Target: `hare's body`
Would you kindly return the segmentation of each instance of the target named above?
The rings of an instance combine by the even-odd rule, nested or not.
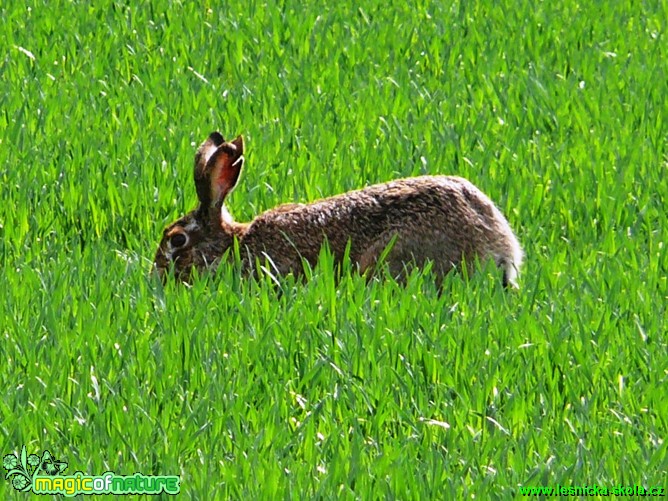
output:
[[[397,276],[403,272],[405,266],[422,265],[427,261],[433,261],[433,271],[440,276],[446,274],[464,258],[471,264],[476,257],[482,260],[490,258],[503,267],[508,281],[513,283],[521,257],[519,245],[505,219],[488,198],[469,182],[462,178],[439,176],[426,176],[388,182],[303,205],[281,207],[265,212],[241,230],[239,242],[244,264],[253,267],[255,258],[268,257],[279,273],[300,273],[303,268],[302,258],[315,265],[325,238],[336,260],[341,259],[350,241],[350,259],[363,271],[375,265],[379,255],[392,243],[385,260],[392,274]],[[309,228],[308,234],[304,234],[303,228]]]
[[[303,273],[303,259],[314,265],[326,240],[335,259],[340,260],[350,243],[350,259],[363,272],[373,267],[385,250],[389,249],[384,261],[394,276],[400,276],[408,266],[421,266],[430,260],[439,280],[464,259],[468,262],[492,260],[504,271],[504,283],[514,285],[522,258],[521,248],[507,221],[486,195],[464,178],[445,176],[423,176],[392,181],[305,204],[290,204],[267,211],[246,224],[234,222],[222,204],[210,204],[203,183],[197,185],[201,203],[199,208],[167,228],[156,258],[156,267],[163,272],[172,261],[181,278],[187,279],[192,268],[216,267],[224,253],[238,239],[244,272],[251,273],[256,269],[256,260],[265,261],[279,274]],[[222,168],[210,177],[229,184],[220,190],[223,199],[236,182],[239,172],[228,174],[233,181],[227,181]],[[239,139],[236,154],[230,147],[227,162],[220,160],[222,166],[242,163],[243,144]],[[200,149],[197,160],[201,163],[209,148],[215,150],[211,137]],[[173,236],[185,233],[185,238]]]

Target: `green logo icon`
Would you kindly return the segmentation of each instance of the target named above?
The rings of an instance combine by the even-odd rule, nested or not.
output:
[[[68,465],[67,462],[57,460],[52,456],[48,450],[44,451],[41,457],[35,454],[27,455],[27,451],[24,444],[21,451],[20,457],[14,454],[8,454],[3,457],[3,466],[8,472],[5,477],[7,480],[11,480],[12,486],[18,491],[27,492],[31,490],[35,478],[39,474],[43,474],[49,476],[54,476],[62,474]]]
[[[67,497],[72,497],[77,495],[108,494],[124,495],[135,494],[143,494],[156,495],[163,493],[170,494],[178,494],[180,490],[180,477],[172,475],[161,476],[145,475],[139,472],[132,475],[119,475],[109,471],[97,476],[86,475],[79,471],[72,475],[63,474],[68,465],[65,461],[56,460],[49,451],[44,451],[41,457],[36,454],[27,454],[26,446],[22,446],[20,455],[8,454],[3,457],[3,466],[7,473],[5,477],[17,491],[39,494],[63,495]]]

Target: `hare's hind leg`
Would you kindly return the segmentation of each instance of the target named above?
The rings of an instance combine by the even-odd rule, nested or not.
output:
[[[365,274],[369,277],[375,276],[383,267],[397,281],[402,282],[405,278],[407,269],[414,265],[416,260],[410,248],[406,244],[406,238],[398,232],[394,231],[390,232],[388,231],[377,238],[374,242],[361,252],[357,259],[358,267],[361,273]]]

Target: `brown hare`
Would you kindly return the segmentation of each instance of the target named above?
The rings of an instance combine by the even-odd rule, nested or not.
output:
[[[249,223],[235,223],[223,203],[238,182],[244,161],[244,145],[242,136],[227,143],[219,132],[213,132],[199,148],[195,156],[194,180],[199,202],[198,207],[166,228],[155,257],[155,267],[163,280],[172,266],[177,278],[188,282],[193,269],[215,269],[226,251],[238,241],[243,273],[254,274],[257,260],[269,264],[275,274],[303,274],[303,260],[315,265],[323,244],[327,241],[334,258],[341,261],[348,245],[350,259],[362,273],[373,269],[386,248],[385,262],[393,276],[399,277],[410,267],[423,265],[429,260],[438,281],[464,260],[469,263],[491,259],[503,270],[503,285],[517,287],[517,277],[522,259],[522,250],[506,219],[486,195],[464,178],[449,176],[424,176],[390,181],[306,204],[287,204],[264,212]]]

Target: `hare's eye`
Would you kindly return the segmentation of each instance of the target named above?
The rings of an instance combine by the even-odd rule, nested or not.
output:
[[[174,248],[179,248],[185,245],[187,241],[187,238],[185,234],[181,233],[175,233],[175,234],[171,236],[170,241],[171,246]]]

